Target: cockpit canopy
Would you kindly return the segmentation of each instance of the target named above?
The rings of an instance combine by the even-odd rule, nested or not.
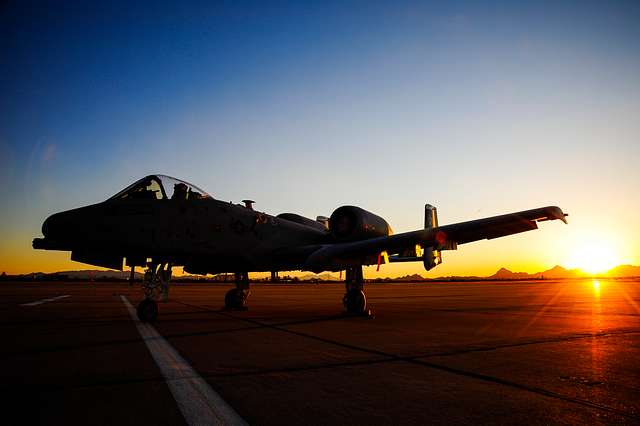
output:
[[[212,198],[209,194],[192,184],[169,176],[161,175],[149,175],[139,180],[110,198],[110,200],[152,199],[159,200],[165,200],[169,199],[176,200],[189,200],[208,199]]]

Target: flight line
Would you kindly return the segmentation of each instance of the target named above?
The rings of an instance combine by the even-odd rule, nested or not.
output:
[[[36,306],[47,303],[63,299],[71,296],[69,295],[59,295],[61,296],[57,296],[43,299],[31,302],[20,304],[20,306],[24,306],[27,307],[32,306]]]
[[[142,323],[137,317],[136,310],[125,295],[120,295],[121,299],[125,305],[139,333],[160,370],[186,421],[190,425],[218,425],[243,426],[248,425],[208,384],[189,364],[157,331],[153,326],[147,323]]]
[[[599,280],[597,297],[591,280],[513,282],[372,284],[369,289],[377,314],[375,321],[342,313],[335,297],[343,291],[339,284],[254,284],[254,303],[248,311],[231,312],[223,310],[219,299],[231,286],[227,284],[176,284],[170,301],[160,304],[163,319],[153,324],[139,322],[130,301],[138,295],[127,283],[55,282],[56,286],[70,296],[64,304],[49,303],[46,309],[24,309],[19,300],[42,300],[50,285],[5,282],[0,288],[0,300],[4,300],[0,323],[7,344],[0,349],[0,388],[6,396],[7,417],[21,416],[28,424],[188,424],[209,423],[285,425],[368,424],[488,424],[507,420],[514,423],[637,423],[640,419],[637,360],[640,341],[640,317],[634,305],[640,298],[638,280]]]

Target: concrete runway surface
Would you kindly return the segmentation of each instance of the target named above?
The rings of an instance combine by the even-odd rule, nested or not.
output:
[[[153,328],[191,369],[248,424],[578,424],[640,424],[640,280],[597,280],[569,281],[384,284],[367,284],[366,291],[376,319],[342,315],[342,286],[335,284],[253,285],[247,312],[227,312],[220,310],[228,285],[182,284],[172,286],[169,302],[160,305],[160,318]],[[2,339],[0,371],[4,424],[198,424],[182,412],[176,397],[130,315],[124,299],[136,305],[142,296],[139,288],[122,283],[23,283],[1,282],[0,291]]]

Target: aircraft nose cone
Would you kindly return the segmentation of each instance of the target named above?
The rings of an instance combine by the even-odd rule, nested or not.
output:
[[[63,213],[56,213],[47,218],[44,222],[42,226],[42,232],[45,237],[53,239],[60,236],[64,232],[65,222],[63,215]]]
[[[50,238],[52,237],[52,233],[51,231],[53,227],[52,222],[55,222],[54,221],[53,217],[56,215],[54,215],[49,217],[43,222],[42,229],[42,233],[46,238]]]

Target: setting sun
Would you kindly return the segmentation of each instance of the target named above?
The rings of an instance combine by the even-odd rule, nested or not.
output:
[[[593,274],[602,273],[607,271],[617,265],[618,259],[617,255],[613,247],[601,242],[599,243],[588,243],[581,245],[574,250],[569,259],[569,266],[572,268],[578,268],[585,272]]]

